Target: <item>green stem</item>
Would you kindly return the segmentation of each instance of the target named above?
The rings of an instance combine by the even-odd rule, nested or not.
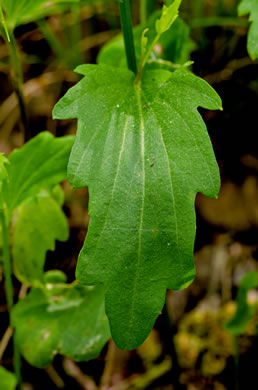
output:
[[[200,18],[202,16],[203,12],[204,4],[203,0],[195,0],[195,2],[193,4],[193,13],[195,18]]]
[[[128,68],[136,74],[137,72],[137,66],[136,61],[135,50],[133,34],[131,18],[131,12],[130,7],[129,0],[120,0],[120,14],[121,22],[123,33],[124,40],[126,53]]]
[[[243,19],[234,17],[208,17],[206,18],[197,18],[193,20],[190,25],[192,27],[190,28],[210,27],[215,26],[236,27],[248,27],[250,23],[247,19]]]
[[[154,10],[155,0],[147,0],[147,16],[152,14]]]
[[[51,28],[48,23],[45,19],[44,19],[36,21],[40,30],[49,44],[49,45],[53,51],[57,56],[61,60],[67,65],[68,61],[67,62],[66,50],[65,48],[60,42]]]
[[[140,5],[140,18],[141,24],[146,24],[147,18],[147,0],[141,0]]]
[[[21,119],[23,129],[24,133],[25,142],[29,140],[31,136],[28,124],[28,120],[27,116],[26,107],[23,88],[23,75],[21,61],[17,46],[15,37],[12,31],[9,31],[9,35],[10,39],[6,39],[6,43],[8,47],[10,58],[12,75],[13,83],[14,90],[17,96],[18,101],[20,109]]]
[[[13,304],[13,293],[12,278],[11,261],[9,245],[8,227],[7,226],[5,213],[3,209],[0,210],[1,220],[2,233],[3,257],[4,268],[5,284],[6,295],[8,310],[10,314]]]
[[[11,263],[11,258],[9,244],[9,236],[8,231],[7,220],[4,208],[0,209],[1,224],[2,232],[3,257],[4,268],[5,286],[7,304],[9,315],[9,317],[14,303],[13,296],[12,274]],[[17,380],[19,390],[21,383],[21,358],[15,337],[14,333],[13,343],[14,359],[14,368]]]

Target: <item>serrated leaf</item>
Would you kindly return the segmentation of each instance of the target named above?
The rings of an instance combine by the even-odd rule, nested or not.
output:
[[[254,59],[258,59],[258,1],[256,0],[242,0],[240,4],[239,5],[238,11],[240,16],[250,14],[249,21],[250,19],[251,25],[248,35],[248,42],[247,46],[249,55]]]
[[[78,131],[68,167],[68,179],[75,188],[89,186],[90,199],[89,210],[91,219],[85,244],[80,254],[77,272],[78,280],[89,285],[104,283],[106,292],[106,311],[110,320],[112,336],[121,349],[133,349],[143,342],[150,331],[163,306],[167,288],[179,289],[189,284],[194,278],[193,249],[196,228],[194,206],[196,192],[202,192],[209,196],[216,196],[220,186],[219,172],[205,125],[197,109],[198,105],[210,109],[221,108],[221,99],[206,82],[188,72],[145,71],[141,85],[135,85],[133,72],[106,66],[86,65],[77,68],[77,72],[85,76],[75,87],[71,88],[54,109],[54,118],[78,118]]]
[[[195,48],[194,43],[190,38],[190,29],[182,19],[177,18],[170,29],[161,36],[158,46],[159,52],[154,49],[155,53],[155,58],[170,61],[176,64],[183,64],[189,60],[191,51]],[[98,63],[108,65],[125,68],[127,68],[127,63],[125,54],[124,43],[122,35],[119,35],[112,40],[106,45],[101,50],[98,57]],[[149,44],[152,42],[156,35],[155,26],[156,19],[162,14],[159,10],[151,16],[146,25],[138,26],[133,29],[137,63],[139,64],[141,56],[141,41],[142,33],[147,29],[146,37]]]
[[[241,282],[238,291],[236,300],[237,306],[236,312],[232,319],[225,324],[225,326],[231,334],[237,336],[243,333],[249,321],[252,317],[258,305],[250,305],[248,302],[248,293],[250,290],[258,287],[258,272],[248,272],[245,276]]]
[[[158,35],[162,35],[165,32],[170,29],[172,25],[178,16],[178,11],[182,0],[174,0],[174,1],[171,5],[167,6],[165,5],[163,6],[161,18],[156,21],[156,31]]]
[[[29,363],[38,367],[43,367],[48,365],[57,353],[65,355],[77,361],[86,361],[97,357],[110,336],[108,321],[104,309],[104,297],[103,288],[85,287],[78,285],[68,288],[68,285],[47,285],[49,292],[47,296],[42,289],[33,289],[23,300],[16,304],[12,312],[12,325],[15,329],[17,343],[22,354]]]
[[[17,381],[15,375],[4,368],[5,367],[0,366],[0,378],[1,390],[15,390],[17,383]]]
[[[58,204],[46,191],[33,198],[18,208],[15,220],[12,247],[13,262],[15,275],[23,284],[32,285],[38,281],[43,281],[44,266],[47,250],[55,250],[55,240],[66,241],[69,236],[69,230],[66,218],[62,210]]]
[[[29,198],[38,195],[41,189],[46,188],[51,188],[66,178],[67,163],[74,140],[74,136],[68,136],[57,138],[47,132],[42,132],[26,144],[20,149],[13,151],[9,157],[9,164],[7,168],[9,178],[8,182],[3,188],[5,200],[8,207],[8,218],[10,218],[14,209],[21,205]]]

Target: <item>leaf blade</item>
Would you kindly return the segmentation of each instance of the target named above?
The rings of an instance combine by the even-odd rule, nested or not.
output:
[[[193,280],[195,272],[193,262],[193,247],[195,232],[195,221],[194,204],[196,192],[201,191],[210,196],[216,196],[220,186],[219,173],[205,126],[197,110],[198,105],[214,110],[222,106],[218,96],[206,82],[186,72],[146,71],[143,76],[142,84],[135,85],[132,73],[126,70],[120,70],[106,66],[84,66],[77,69],[86,76],[57,104],[53,114],[57,118],[73,116],[79,119],[77,136],[68,167],[68,176],[73,186],[89,186],[91,219],[85,243],[80,255],[77,270],[77,278],[87,284],[103,283],[106,287],[106,311],[110,321],[112,334],[117,345],[122,349],[133,349],[144,341],[162,309],[167,288],[177,289],[183,288]]]

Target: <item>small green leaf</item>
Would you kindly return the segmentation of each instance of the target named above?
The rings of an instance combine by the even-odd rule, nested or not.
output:
[[[211,110],[221,108],[221,99],[206,82],[186,71],[144,71],[142,83],[136,84],[131,71],[98,65],[85,65],[77,68],[77,72],[85,76],[75,87],[71,88],[54,108],[54,118],[78,118],[78,130],[68,167],[68,179],[75,188],[89,186],[90,201],[89,208],[91,219],[85,243],[80,255],[77,270],[77,279],[88,285],[105,284],[106,311],[110,321],[112,335],[117,345],[123,349],[133,349],[144,341],[163,307],[167,288],[180,289],[194,280],[193,248],[196,228],[194,206],[196,192],[201,192],[209,196],[216,196],[220,186],[219,171],[205,126],[197,109],[200,105]]]
[[[74,136],[68,136],[57,138],[47,132],[42,132],[26,144],[20,149],[15,150],[9,157],[9,164],[7,168],[9,177],[9,180],[3,188],[5,200],[8,207],[8,219],[10,219],[13,211],[30,197],[37,196],[41,189],[46,188],[51,188],[66,178],[67,163],[74,140]]]
[[[163,33],[170,29],[172,25],[178,16],[178,11],[181,4],[182,0],[174,0],[174,2],[170,5],[167,7],[165,4],[163,7],[161,18],[156,21],[156,30],[157,34],[161,36]]]
[[[231,334],[237,336],[243,333],[249,321],[252,317],[257,307],[257,303],[254,305],[250,305],[247,300],[249,290],[253,289],[258,287],[258,272],[248,272],[245,276],[241,282],[238,291],[236,300],[237,306],[236,312],[232,319],[225,324],[225,326]]]
[[[39,195],[32,198],[27,202],[18,208],[15,220],[12,247],[12,252],[14,264],[14,271],[17,278],[22,282],[28,285],[32,285],[37,281],[42,281],[46,252],[55,249],[55,240],[66,241],[69,235],[69,230],[67,221],[65,216],[57,202],[46,192],[43,192]]]
[[[1,390],[15,390],[17,383],[17,381],[15,375],[4,368],[5,367],[0,366],[0,378]]]
[[[247,43],[248,52],[251,58],[256,59],[258,58],[258,1],[256,0],[242,0],[240,4],[239,5],[238,11],[240,16],[250,14],[249,21],[250,19],[251,25],[248,35],[248,45]]]
[[[77,361],[86,361],[97,357],[110,336],[108,321],[104,309],[104,297],[103,288],[84,287],[79,285],[53,285],[47,284],[48,294],[45,293],[43,289],[34,288],[22,301],[15,305],[12,314],[12,325],[15,329],[17,343],[22,354],[29,363],[38,367],[43,367],[48,365],[56,354],[63,354]]]

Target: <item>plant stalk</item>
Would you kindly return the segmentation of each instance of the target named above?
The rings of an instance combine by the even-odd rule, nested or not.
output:
[[[137,66],[136,61],[135,50],[133,34],[131,17],[131,13],[129,0],[120,0],[120,14],[121,22],[123,33],[124,40],[126,53],[128,68],[136,74],[137,74]]]
[[[1,224],[2,232],[3,257],[4,268],[5,286],[6,295],[8,311],[10,316],[14,301],[13,298],[12,272],[11,265],[11,260],[9,244],[9,236],[8,231],[7,220],[5,212],[3,208],[0,211]],[[14,368],[17,380],[18,385],[18,389],[20,388],[21,380],[21,357],[17,345],[15,338],[15,333],[13,340],[14,362]]]
[[[14,91],[15,91],[20,109],[21,119],[21,124],[24,134],[24,138],[25,142],[29,140],[31,136],[28,124],[28,120],[24,95],[23,86],[23,75],[21,61],[17,46],[15,37],[12,31],[9,31],[9,39],[5,39],[9,51],[11,66],[12,75]]]
[[[8,229],[6,221],[6,216],[4,210],[5,209],[0,209],[1,220],[3,248],[3,259],[4,267],[5,285],[7,304],[8,310],[10,314],[13,304],[13,292],[12,279],[11,274],[12,276],[11,265],[11,259],[10,255],[9,242]]]
[[[216,16],[214,17],[210,17],[193,19],[190,23],[191,28],[209,27],[216,26],[237,27],[247,27],[251,24],[250,23],[247,19],[242,19],[234,17],[220,17]]]
[[[140,20],[141,24],[145,24],[147,20],[147,4],[148,0],[141,0],[140,5]]]

